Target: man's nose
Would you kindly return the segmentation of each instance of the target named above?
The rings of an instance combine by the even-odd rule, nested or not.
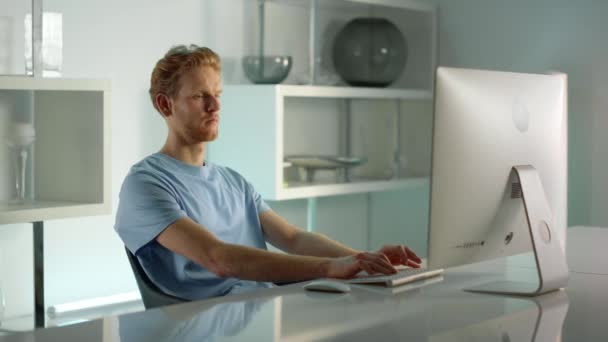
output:
[[[220,103],[219,98],[214,96],[210,96],[208,99],[210,100],[207,102],[205,110],[208,112],[215,112],[219,111],[220,107]]]

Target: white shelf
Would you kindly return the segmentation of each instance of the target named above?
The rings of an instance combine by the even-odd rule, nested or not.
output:
[[[346,87],[328,86],[289,85],[278,85],[277,90],[279,94],[288,97],[304,97],[327,98],[373,99],[392,99],[415,100],[432,100],[432,91],[409,89],[385,88]]]
[[[110,81],[106,80],[77,79],[57,78],[45,78],[22,76],[0,76],[0,89],[15,90],[33,90],[74,91],[98,91],[102,90],[109,91],[110,87]]]
[[[425,1],[409,0],[374,0],[373,3],[374,5],[390,7],[400,8],[418,11],[425,12],[432,12],[436,10],[437,6],[429,3]],[[355,3],[360,3],[369,5],[372,2],[369,0],[347,0]]]
[[[38,78],[23,76],[1,76],[0,81],[0,224],[41,221],[51,219],[107,214],[111,212],[110,197],[110,81],[104,80],[49,78]],[[31,122],[35,128],[35,139],[28,158],[27,184],[26,193],[33,193],[33,198],[20,205],[10,204],[14,193],[14,171],[12,167],[12,152],[4,142],[5,138],[10,136],[9,128],[12,123],[24,120]]]
[[[336,118],[343,99],[351,98],[364,100],[352,104],[351,113],[361,119],[366,118],[363,125],[371,130],[379,129],[378,133],[370,135],[367,139],[384,139],[382,131],[387,129],[386,113],[398,110],[392,99],[398,99],[405,118],[411,116],[411,120],[402,120],[401,127],[408,127],[400,141],[402,151],[408,156],[409,168],[401,171],[423,176],[428,173],[427,161],[430,157],[430,139],[423,132],[430,130],[431,112],[430,100],[420,101],[430,95],[423,92],[408,92],[383,89],[372,89],[307,86],[263,85],[239,85],[224,87],[219,139],[211,145],[209,152],[210,161],[233,168],[251,182],[264,199],[279,200],[381,191],[404,188],[429,182],[426,177],[381,181],[382,174],[387,169],[391,154],[390,147],[380,144],[361,155],[369,158],[368,162],[357,169],[351,176],[371,179],[375,181],[294,186],[294,179],[286,175],[284,156],[295,153],[293,145],[286,146],[298,135],[298,153],[318,155],[323,154],[334,155],[337,151],[336,142],[333,138],[341,127]],[[306,120],[287,123],[286,115]],[[291,187],[283,186],[286,180]],[[421,97],[410,97],[418,93]],[[353,149],[351,153],[359,153]]]
[[[51,201],[36,201],[21,205],[6,203],[0,203],[0,223],[7,224],[25,222],[42,221],[52,219],[58,219],[76,216],[75,212],[79,214],[77,216],[84,216],[97,215],[101,213],[111,211],[109,203],[83,203],[73,202]]]
[[[421,186],[425,186],[429,184],[429,177],[412,177],[412,178],[393,180],[377,181],[357,182],[330,184],[325,184],[302,186],[295,186],[287,188],[283,188],[278,194],[276,200],[284,200],[305,198],[338,195],[372,192],[394,190],[411,188]]]
[[[380,6],[399,9],[404,9],[423,12],[432,12],[436,10],[437,6],[424,0],[345,0],[338,2],[335,0],[323,0],[319,2],[319,6],[323,6],[325,8],[332,6],[339,9],[347,9],[352,8],[352,5],[348,6],[343,3],[351,3],[369,6],[369,5]],[[301,0],[280,0],[280,3],[303,7],[308,5],[307,3]]]
[[[240,79],[232,79],[236,83],[224,86],[219,138],[210,145],[208,156],[210,161],[233,168],[247,179],[266,200],[281,200],[394,190],[427,184],[430,170],[430,139],[432,124],[432,104],[437,51],[437,7],[422,0],[329,0],[316,2],[315,12],[311,11],[311,3],[288,0],[268,2],[265,7],[265,26],[285,28],[281,30],[269,30],[264,45],[266,51],[280,51],[292,56],[294,62],[284,84],[272,85],[242,84]],[[343,84],[331,63],[332,46],[341,26],[356,18],[369,16],[381,17],[393,23],[407,40],[408,52],[405,67],[389,87],[381,88],[370,87],[330,86],[326,84]],[[302,179],[302,169],[286,166],[285,157],[292,155],[335,156],[352,156],[366,158],[366,162],[352,169],[351,178],[368,179],[372,181],[308,185],[295,182]],[[254,14],[245,19],[252,35],[245,37],[247,54],[259,52],[258,17]],[[395,174],[422,176],[418,178],[380,180]],[[339,179],[325,172],[316,175],[315,181]],[[311,68],[310,61],[318,57],[322,60],[318,68]],[[308,80],[322,85],[300,85]],[[307,42],[317,47],[312,51]]]

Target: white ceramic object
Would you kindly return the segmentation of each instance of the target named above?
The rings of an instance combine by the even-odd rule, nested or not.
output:
[[[20,147],[25,148],[31,145],[35,140],[35,129],[33,123],[25,122],[13,122],[9,131],[7,139],[8,144],[12,147]]]

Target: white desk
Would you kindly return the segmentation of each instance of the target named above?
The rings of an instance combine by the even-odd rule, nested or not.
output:
[[[490,263],[447,270],[443,281],[391,295],[388,289],[379,288],[374,291],[364,287],[354,287],[350,294],[331,294],[306,292],[297,284],[238,296],[188,303],[126,315],[114,316],[64,327],[42,329],[6,337],[6,341],[125,341],[309,341],[313,340],[350,341],[386,341],[397,340],[420,341],[556,341],[608,341],[608,276],[593,268],[582,268],[589,255],[607,260],[608,252],[603,247],[600,254],[589,250],[584,234],[593,234],[593,241],[608,240],[608,231],[578,229],[571,234],[582,234],[568,242],[569,259],[575,262],[568,289],[532,299],[517,297],[495,296],[463,292],[461,288],[492,280],[501,275],[500,263]],[[513,279],[528,279],[535,276],[534,270],[523,267],[510,267],[507,272]]]
[[[567,244],[574,246],[578,248],[571,248],[567,247],[567,252],[568,264],[570,272],[597,274],[608,275],[608,228],[592,227],[573,227],[568,229]]]

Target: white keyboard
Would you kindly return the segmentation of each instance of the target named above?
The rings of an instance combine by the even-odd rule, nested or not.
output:
[[[430,270],[423,268],[408,268],[400,270],[398,273],[391,275],[367,275],[361,276],[348,280],[348,283],[359,284],[382,284],[389,287],[392,287],[404,284],[441,275],[444,270],[442,269]]]

